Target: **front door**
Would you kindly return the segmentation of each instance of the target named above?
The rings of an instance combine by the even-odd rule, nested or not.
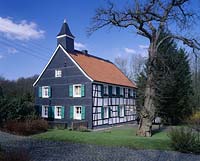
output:
[[[74,111],[74,119],[79,120],[81,120],[81,106],[75,106]]]

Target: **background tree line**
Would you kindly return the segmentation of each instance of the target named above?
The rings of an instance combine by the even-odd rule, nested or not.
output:
[[[0,77],[0,124],[3,125],[3,123],[9,120],[22,120],[27,118],[28,117],[32,117],[35,115],[34,102],[34,90],[32,85],[37,78],[38,76],[36,75],[31,77],[25,78],[20,78],[16,80],[8,80],[3,77]]]

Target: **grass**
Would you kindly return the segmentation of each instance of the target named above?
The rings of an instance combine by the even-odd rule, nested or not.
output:
[[[33,136],[33,138],[42,139],[44,139],[56,141],[63,141],[75,143],[94,144],[98,145],[111,146],[127,147],[135,149],[150,149],[167,150],[171,150],[170,145],[170,141],[167,135],[167,131],[160,131],[156,133],[151,137],[145,138],[147,137],[144,137],[136,136],[136,128],[135,128],[128,126],[125,126],[121,127],[116,127],[109,130],[100,131],[88,132],[70,131],[66,129],[64,130],[50,130],[44,133],[38,134]]]

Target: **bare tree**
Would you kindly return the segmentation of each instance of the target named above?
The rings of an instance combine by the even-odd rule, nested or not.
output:
[[[142,71],[144,67],[146,60],[147,59],[139,54],[134,54],[128,57],[117,56],[114,60],[114,62],[121,71],[132,81],[136,81],[137,77]]]
[[[129,76],[130,72],[129,74],[128,63],[128,59],[127,58],[123,58],[119,56],[117,56],[114,61],[114,62],[121,71],[130,79],[130,74]]]
[[[131,78],[130,78],[131,80],[136,81],[139,74],[143,71],[146,61],[147,61],[145,57],[140,54],[136,54],[132,55],[129,62],[130,70],[130,74],[129,74]]]
[[[119,27],[125,28],[130,27],[140,35],[148,39],[150,43],[148,50],[149,59],[147,67],[147,82],[145,90],[145,97],[144,106],[141,111],[140,118],[141,116],[140,123],[138,129],[137,134],[141,136],[151,136],[152,120],[154,119],[155,109],[156,109],[154,101],[155,95],[154,69],[154,67],[158,56],[157,51],[160,45],[170,38],[179,40],[190,47],[200,50],[200,45],[196,39],[187,37],[181,34],[176,33],[169,27],[180,29],[181,33],[193,25],[195,21],[194,20],[196,17],[194,13],[190,10],[189,0],[139,0],[135,0],[129,4],[121,9],[117,9],[113,3],[109,2],[107,7],[97,9],[95,14],[93,18],[92,26],[88,31],[90,34],[94,32],[99,29],[109,25]],[[161,39],[158,39],[161,33],[164,29],[170,31],[171,34],[166,36]]]

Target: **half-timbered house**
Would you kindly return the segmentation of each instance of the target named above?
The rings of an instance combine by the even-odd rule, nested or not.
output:
[[[136,107],[135,103],[136,93],[136,87],[135,83],[130,81],[112,62],[89,54],[86,50],[80,51],[74,49],[74,37],[70,31],[68,24],[64,22],[59,34],[57,36],[57,47],[49,61],[33,85],[35,90],[35,103],[41,117],[45,118],[52,123],[62,123],[69,127],[70,127],[73,122],[78,121],[83,121],[87,122],[88,128],[95,128],[130,122],[136,120]]]

